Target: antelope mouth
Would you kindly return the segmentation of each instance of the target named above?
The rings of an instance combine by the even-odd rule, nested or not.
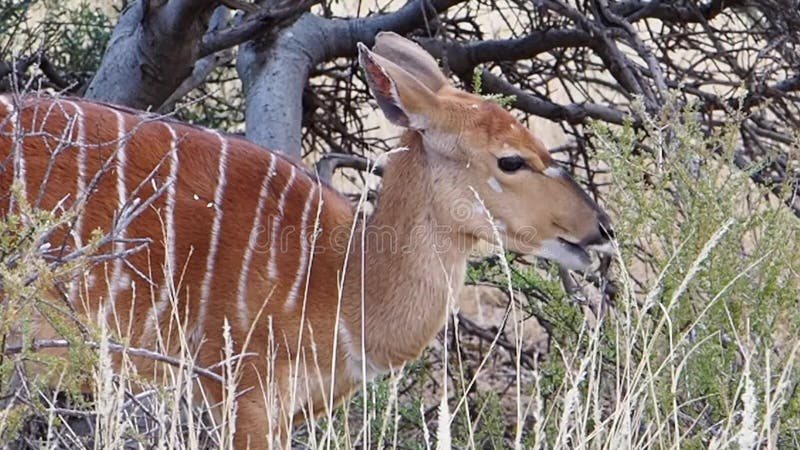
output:
[[[580,271],[588,269],[592,263],[592,258],[587,248],[560,238],[544,241],[536,253],[537,256],[556,262],[566,269]]]
[[[592,249],[589,247],[584,247],[580,245],[573,243],[559,237],[557,240],[559,244],[565,248],[567,252],[575,257],[587,262],[587,265],[591,263],[591,256],[589,252]]]
[[[608,256],[613,255],[613,246],[611,241],[606,241],[601,244],[592,244],[587,246],[586,249],[598,253],[598,254]]]

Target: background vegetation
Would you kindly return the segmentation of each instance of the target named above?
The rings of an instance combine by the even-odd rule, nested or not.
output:
[[[356,40],[369,41],[377,28],[397,29],[414,37],[442,61],[458,86],[497,95],[549,143],[564,163],[612,212],[619,237],[613,263],[603,276],[580,278],[545,263],[510,254],[476,255],[469,265],[468,285],[485,314],[459,310],[422,359],[394,375],[371,384],[336,413],[298,428],[295,437],[297,447],[502,448],[800,448],[797,299],[800,292],[796,181],[800,77],[798,4],[789,0],[614,2],[419,1],[403,5],[392,2],[266,2],[239,19],[215,2],[177,1],[181,17],[165,16],[165,1],[106,4],[41,0],[0,0],[0,90],[61,92],[159,110],[202,125],[242,134],[265,146],[300,155],[324,173],[337,173],[336,185],[353,194],[376,185],[358,169],[393,142],[373,109],[352,57]],[[229,425],[213,423],[202,401],[190,409],[192,365],[177,366],[167,387],[143,384],[130,369],[111,375],[109,358],[117,351],[103,329],[62,327],[64,338],[71,343],[67,361],[43,357],[34,343],[6,344],[11,324],[26,323],[33,309],[50,311],[39,297],[91,257],[91,247],[70,261],[53,261],[41,247],[49,232],[75,213],[22,210],[0,223],[0,276],[4,297],[0,305],[0,331],[2,335],[0,437],[7,448],[224,447],[230,438]],[[56,377],[77,366],[53,391],[20,370],[22,359],[49,366]],[[133,54],[136,40],[151,38],[169,48],[170,58]],[[270,98],[287,111],[301,111],[290,123],[273,118],[276,112],[252,107]],[[140,73],[114,61],[117,50],[154,64]],[[296,61],[285,41],[290,32],[313,58]],[[92,397],[76,395],[76,387],[88,378],[96,381]],[[330,40],[318,49],[310,30],[322,30]],[[283,64],[296,72],[269,74],[269,64]],[[263,87],[281,85],[283,98]],[[184,24],[179,37],[168,26]],[[279,84],[290,75],[300,83]]]

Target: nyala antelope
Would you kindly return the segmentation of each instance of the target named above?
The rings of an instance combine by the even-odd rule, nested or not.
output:
[[[611,232],[608,216],[553,160],[539,140],[498,104],[454,87],[423,48],[395,34],[380,33],[372,50],[359,43],[359,61],[378,105],[390,122],[404,128],[402,148],[392,152],[385,163],[382,189],[374,212],[366,219],[346,199],[292,161],[239,138],[114,106],[80,99],[0,95],[0,150],[5,161],[0,177],[3,217],[20,207],[11,193],[15,182],[29,203],[44,209],[67,208],[82,201],[78,213],[67,227],[50,236],[50,248],[76,249],[89,242],[97,229],[108,232],[126,216],[126,227],[98,250],[123,255],[92,266],[61,290],[62,297],[86,323],[104,321],[116,340],[127,345],[176,355],[184,341],[199,367],[216,367],[224,355],[223,327],[228,323],[235,351],[250,354],[239,366],[235,448],[287,447],[293,423],[337,405],[364,382],[418,357],[445,323],[449,299],[456,298],[464,279],[468,254],[479,241],[489,241],[513,251],[549,258],[570,269],[585,270],[591,266],[590,250],[608,249]],[[199,376],[199,385],[210,404],[219,403],[227,393],[219,383]],[[36,319],[32,328],[35,339],[53,339],[58,336],[46,320]],[[157,364],[148,358],[133,358],[139,374],[153,373]],[[132,242],[147,243],[134,252]]]

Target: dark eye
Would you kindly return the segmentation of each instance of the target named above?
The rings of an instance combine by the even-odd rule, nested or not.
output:
[[[498,159],[498,166],[502,171],[507,172],[514,172],[522,168],[526,165],[525,161],[522,157],[518,155],[503,157]]]

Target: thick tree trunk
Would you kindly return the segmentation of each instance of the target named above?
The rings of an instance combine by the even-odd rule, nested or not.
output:
[[[89,98],[111,102],[141,109],[158,108],[191,74],[198,55],[202,36],[207,31],[202,19],[209,13],[212,2],[208,0],[171,0],[167,1],[139,0],[131,4],[122,14],[113,34],[99,69],[90,83],[85,95]]]
[[[326,35],[323,29],[326,20],[311,14],[305,14],[292,26],[282,31],[271,45],[267,46],[257,41],[252,41],[240,46],[237,65],[246,98],[246,135],[249,140],[271,149],[299,157],[301,154],[302,92],[307,82],[310,70],[323,56],[323,49],[319,42]]]

